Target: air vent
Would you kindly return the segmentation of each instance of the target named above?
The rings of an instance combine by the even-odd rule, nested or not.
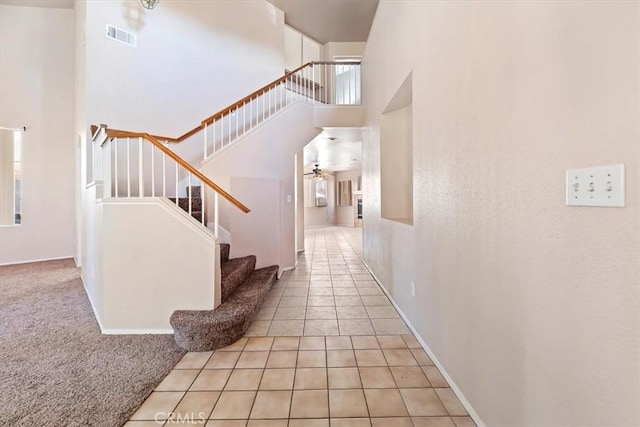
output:
[[[136,47],[136,35],[108,24],[107,23],[106,30],[106,37],[115,41],[117,41],[132,47]]]

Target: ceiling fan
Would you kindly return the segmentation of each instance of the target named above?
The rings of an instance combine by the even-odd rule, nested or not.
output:
[[[326,178],[329,174],[325,173],[319,168],[319,164],[317,162],[314,169],[310,172],[303,175],[310,175],[310,179],[312,179],[318,181],[325,180]]]

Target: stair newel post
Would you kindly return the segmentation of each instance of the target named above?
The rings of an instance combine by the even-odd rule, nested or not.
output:
[[[112,139],[108,137],[102,145],[102,159],[101,164],[102,172],[101,170],[102,182],[102,198],[110,198],[112,195],[112,175],[111,173]]]
[[[127,155],[126,154],[127,172],[127,198],[131,197],[131,164],[130,153],[131,149],[130,144],[130,139],[131,138],[127,137],[126,149]]]
[[[207,128],[208,124],[205,122],[203,129],[204,136],[203,141],[204,156],[203,159],[206,159],[207,157]]]
[[[118,138],[114,138],[113,142],[114,148],[114,180],[113,178],[114,184],[114,190],[113,188],[114,197],[118,198],[118,142]]]
[[[144,178],[143,155],[143,139],[141,136],[138,140],[138,151],[139,163],[138,167],[139,171],[139,175],[138,180],[139,180],[138,197],[144,197]]]
[[[214,235],[217,239],[219,235],[219,196],[217,192],[214,192]]]

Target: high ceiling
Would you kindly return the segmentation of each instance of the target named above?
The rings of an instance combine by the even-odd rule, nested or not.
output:
[[[323,44],[331,41],[336,42],[363,42],[367,40],[369,32],[378,4],[379,0],[267,0],[285,12],[285,23]]]
[[[268,0],[277,7],[284,11],[286,23],[312,38],[323,44],[330,41],[341,42],[366,42],[379,0]],[[74,8],[74,0],[0,0],[0,4],[38,7],[61,8]]]

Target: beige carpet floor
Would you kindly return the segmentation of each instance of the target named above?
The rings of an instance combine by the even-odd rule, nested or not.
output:
[[[122,426],[185,353],[174,344],[173,335],[145,335],[107,336],[101,334],[74,263],[71,259],[0,267],[0,426]]]

